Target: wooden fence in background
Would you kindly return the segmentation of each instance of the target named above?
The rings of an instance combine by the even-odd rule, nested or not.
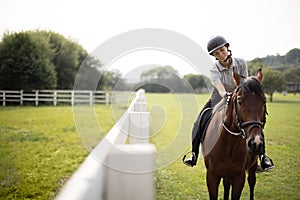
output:
[[[21,91],[5,90],[0,90],[0,101],[4,107],[10,103],[22,105],[26,102],[31,102],[38,106],[42,102],[51,102],[55,106],[61,103],[68,103],[74,106],[74,103],[86,103],[90,105],[97,104],[110,104],[112,100],[112,92],[102,91],[76,90],[39,90],[27,91],[19,90]]]

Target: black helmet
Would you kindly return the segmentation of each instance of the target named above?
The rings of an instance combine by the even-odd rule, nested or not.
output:
[[[208,41],[207,48],[209,54],[212,55],[213,51],[214,51],[219,48],[223,46],[229,47],[229,44],[224,37],[220,36],[216,36],[214,37]]]

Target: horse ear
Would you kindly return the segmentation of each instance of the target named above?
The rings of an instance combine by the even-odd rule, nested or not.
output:
[[[259,68],[258,72],[257,70],[256,78],[261,82],[263,81],[263,77],[262,68]]]
[[[232,76],[236,86],[239,86],[240,84],[240,76],[236,73],[234,67],[233,69]]]

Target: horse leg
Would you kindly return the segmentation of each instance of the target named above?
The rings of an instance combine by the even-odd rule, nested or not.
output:
[[[220,182],[221,178],[217,176],[213,173],[208,170],[207,171],[206,176],[206,180],[209,194],[210,200],[217,200],[218,196],[218,189]]]
[[[228,200],[229,199],[230,185],[230,180],[227,178],[223,178],[224,193],[224,200]]]
[[[232,180],[232,190],[231,199],[234,200],[239,200],[244,186],[245,180],[245,173],[244,171],[242,172],[234,178]]]
[[[252,166],[249,168],[248,173],[248,183],[250,190],[250,200],[253,200],[254,198],[254,189],[256,182],[256,174],[257,164],[257,160],[256,163]]]

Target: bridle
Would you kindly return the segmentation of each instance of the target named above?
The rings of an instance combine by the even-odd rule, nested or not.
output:
[[[242,138],[248,138],[249,134],[248,134],[251,129],[255,127],[260,127],[263,133],[265,123],[266,121],[266,117],[265,117],[267,113],[266,109],[266,105],[264,105],[264,117],[262,121],[248,121],[244,122],[240,116],[237,106],[237,100],[236,96],[233,100],[234,105],[234,109],[236,117],[237,124],[239,129],[239,132],[234,132],[228,129],[224,121],[224,116],[222,122],[222,124],[223,128],[229,133],[236,136],[242,136]],[[227,106],[230,104],[232,96],[232,94],[230,94],[229,98],[228,96],[226,102]],[[224,109],[224,113],[225,111],[227,109]]]

